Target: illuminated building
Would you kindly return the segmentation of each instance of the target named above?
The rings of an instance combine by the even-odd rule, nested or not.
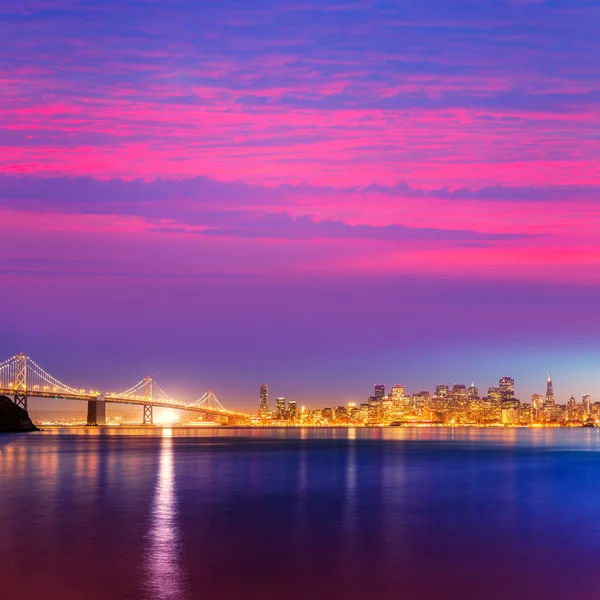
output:
[[[417,394],[413,394],[413,405],[416,411],[421,412],[426,409],[429,410],[431,404],[430,401],[430,395],[428,391],[422,391]]]
[[[385,385],[383,384],[376,384],[374,387],[374,397],[382,399],[385,397]]]
[[[519,408],[519,425],[530,425],[534,420],[534,410],[531,404],[522,404]]]
[[[469,387],[467,391],[467,396],[469,400],[475,400],[479,399],[479,393],[478,389],[473,382]]]
[[[396,384],[392,386],[391,391],[391,396],[392,400],[399,400],[403,399],[405,394],[405,390],[404,386],[399,384]]]
[[[591,400],[590,395],[584,395],[582,399],[583,408],[586,415],[589,415],[591,411]]]
[[[285,416],[285,398],[283,397],[278,397],[276,400],[276,418],[279,420],[283,420]]]
[[[500,379],[499,383],[499,387],[501,398],[503,402],[512,401],[515,399],[515,394],[514,381],[511,377],[505,376]]]
[[[381,400],[381,419],[384,424],[388,424],[394,420],[393,411],[393,400],[390,398],[385,398]]]
[[[334,407],[332,412],[333,418],[336,422],[346,422],[348,419],[348,412],[345,406],[341,406]]]
[[[262,384],[260,387],[259,413],[261,416],[265,416],[269,413],[268,402],[268,388],[267,384]]]
[[[508,425],[519,425],[519,410],[515,408],[502,408],[501,415],[501,423]]]
[[[452,406],[455,408],[460,408],[465,406],[467,402],[467,393],[466,386],[462,384],[455,384],[451,390],[450,395],[452,402]]]
[[[321,419],[331,421],[333,417],[333,412],[331,408],[327,407],[322,409],[321,414]]]
[[[381,397],[370,397],[368,403],[368,414],[367,423],[370,425],[378,425],[381,421]]]
[[[499,388],[497,387],[491,387],[489,388],[488,389],[488,395],[487,395],[489,400],[494,403],[500,404],[501,400],[501,392]]]
[[[368,419],[369,408],[369,404],[367,403],[362,403],[360,406],[360,416],[361,420],[363,423],[367,423]]]
[[[302,423],[308,423],[311,419],[312,415],[310,410],[303,406],[300,409],[299,414],[299,418]]]
[[[442,398],[447,398],[449,394],[449,390],[447,385],[437,385],[435,395]]]
[[[293,421],[296,420],[297,416],[297,402],[293,400],[288,401],[288,405],[289,419]]]
[[[532,397],[532,408],[536,410],[541,409],[543,406],[544,400],[544,396],[541,394],[533,394]]]
[[[551,371],[549,369],[548,374],[547,385],[545,402],[545,406],[551,407],[555,405],[555,400],[551,375]]]
[[[391,392],[392,410],[393,419],[395,420],[399,418],[403,412],[405,400],[405,389],[403,385],[397,384],[392,386]]]

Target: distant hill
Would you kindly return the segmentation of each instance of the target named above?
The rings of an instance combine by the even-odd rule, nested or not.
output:
[[[0,396],[0,433],[15,432],[19,432],[40,431],[32,422],[27,412],[15,404],[6,396]]]

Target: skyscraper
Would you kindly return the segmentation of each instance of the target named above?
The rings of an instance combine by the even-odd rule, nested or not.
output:
[[[475,400],[479,399],[479,393],[478,389],[473,382],[469,387],[467,391],[468,399],[471,400]]]
[[[368,403],[368,419],[367,421],[368,425],[378,425],[381,421],[381,397],[374,396],[369,398]]]
[[[296,420],[297,416],[297,403],[295,400],[291,400],[289,401],[288,402],[288,407],[289,417],[292,421]]]
[[[547,387],[546,391],[545,406],[555,406],[555,400],[551,375],[551,371],[549,369],[548,374]]]
[[[391,393],[392,408],[394,419],[398,418],[404,406],[404,396],[405,390],[403,385],[397,384],[392,386]]]
[[[283,397],[278,397],[276,400],[276,418],[280,420],[283,420],[285,416],[285,398]]]
[[[383,384],[375,384],[374,389],[374,397],[379,398],[384,398],[385,396],[385,385]]]
[[[260,389],[259,413],[262,416],[266,416],[268,413],[268,388],[267,384],[261,384]]]
[[[582,399],[582,403],[584,408],[584,413],[589,414],[591,410],[591,400],[590,395],[584,395]]]
[[[446,385],[437,385],[436,388],[436,396],[438,396],[444,398],[448,397],[449,393],[448,386]]]
[[[515,396],[514,389],[514,379],[507,376],[505,376],[500,379],[499,383],[499,387],[501,396],[503,402],[510,401],[514,400]]]
[[[399,384],[396,384],[392,386],[391,393],[392,400],[401,400],[404,398],[405,390],[404,386]]]

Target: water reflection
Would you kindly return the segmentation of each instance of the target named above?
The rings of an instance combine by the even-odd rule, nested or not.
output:
[[[147,557],[148,584],[153,599],[162,600],[180,599],[184,596],[182,571],[180,563],[181,549],[177,518],[178,517],[174,467],[172,429],[164,428],[162,434],[159,467],[154,500],[152,505],[149,535],[149,547]]]

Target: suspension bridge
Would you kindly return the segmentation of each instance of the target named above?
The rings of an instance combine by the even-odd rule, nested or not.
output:
[[[97,390],[76,389],[65,384],[51,375],[25,354],[18,354],[0,363],[0,395],[12,397],[15,404],[26,410],[28,409],[28,399],[33,397],[63,400],[87,401],[87,425],[100,425],[106,423],[106,404],[120,404],[139,405],[143,407],[143,425],[153,425],[153,411],[155,407],[176,409],[200,414],[207,421],[229,424],[241,424],[249,421],[250,415],[225,409],[212,391],[207,391],[197,402],[185,403],[171,397],[159,387],[152,377],[146,377],[130,388],[120,393],[111,393],[103,395]]]

